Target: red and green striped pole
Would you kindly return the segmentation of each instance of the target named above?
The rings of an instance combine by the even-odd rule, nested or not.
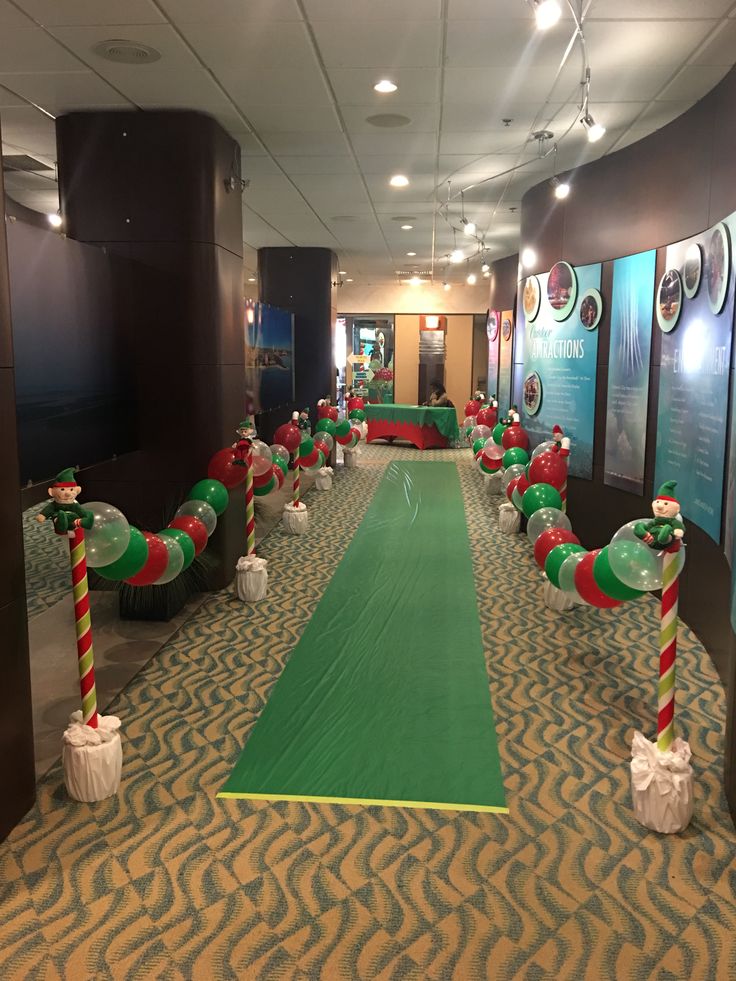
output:
[[[657,748],[663,752],[669,749],[674,739],[674,715],[676,670],[675,666],[677,638],[679,584],[678,568],[681,543],[677,541],[665,551],[663,558],[663,581],[661,605],[658,703]]]
[[[245,489],[246,517],[246,537],[247,541],[246,554],[249,556],[255,554],[255,522],[254,499],[254,479],[252,463],[252,456],[249,455],[247,466]]]
[[[300,467],[299,463],[298,450],[294,453],[293,467],[294,465],[293,480],[293,487],[292,502],[297,509],[300,501]]]
[[[84,531],[80,526],[74,530],[74,537],[69,539],[77,643],[78,665],[82,703],[83,722],[93,728],[98,727],[93,648]]]

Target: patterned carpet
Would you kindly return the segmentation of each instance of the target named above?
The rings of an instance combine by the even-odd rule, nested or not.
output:
[[[724,695],[711,661],[688,629],[680,630],[678,727],[693,746],[697,794],[695,818],[686,833],[672,838],[649,833],[633,820],[628,797],[628,745],[634,728],[654,734],[657,604],[651,597],[606,613],[582,608],[561,616],[545,610],[527,538],[499,536],[495,512],[499,498],[489,500],[466,451],[416,451],[370,447],[356,470],[338,472],[332,494],[309,493],[310,534],[297,540],[274,530],[260,551],[269,559],[269,601],[249,609],[225,593],[213,595],[109,708],[123,719],[125,764],[120,796],[92,806],[67,801],[58,766],[39,785],[39,802],[0,850],[0,977],[92,979],[469,979],[718,979],[736,977],[736,839],[721,789]],[[456,459],[465,494],[479,605],[510,814],[506,816],[402,809],[215,800],[288,656],[361,518],[389,459]]]
[[[68,540],[52,533],[48,523],[41,525],[35,519],[45,504],[38,504],[23,512],[22,519],[25,555],[25,572],[28,618],[31,619],[53,606],[68,595],[70,578]]]

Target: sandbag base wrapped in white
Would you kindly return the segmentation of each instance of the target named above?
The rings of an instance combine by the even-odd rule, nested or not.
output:
[[[667,834],[678,833],[687,827],[692,817],[694,802],[693,771],[690,763],[691,751],[688,743],[677,737],[669,750],[662,752],[640,732],[635,732],[632,743],[631,780],[632,799],[635,818],[648,829]]]
[[[114,716],[98,716],[98,728],[91,728],[83,723],[81,710],[71,715],[69,724],[63,735],[62,761],[65,784],[70,797],[78,801],[93,802],[105,799],[117,793],[120,784],[122,764],[122,748],[120,736],[120,720]]]
[[[575,605],[573,599],[563,591],[553,585],[547,578],[544,583],[543,592],[543,599],[545,604],[548,608],[559,612],[563,612],[572,609]]]
[[[235,588],[236,594],[240,600],[251,603],[259,601],[265,598],[267,594],[268,575],[266,569],[267,561],[254,555],[240,557],[236,566]]]
[[[282,522],[285,530],[292,534],[304,534],[308,529],[308,513],[306,505],[301,501],[297,504],[290,502],[284,505],[282,516]]]
[[[330,491],[332,487],[333,467],[323,467],[317,472],[315,483],[316,489],[322,491]]]
[[[359,447],[357,446],[351,449],[345,448],[343,451],[344,464],[345,468],[353,468],[358,466]]]
[[[499,531],[503,534],[516,534],[520,532],[521,519],[520,512],[510,503],[505,503],[499,506]]]
[[[499,496],[503,494],[502,478],[502,474],[501,470],[499,470],[492,474],[484,474],[484,485],[486,493],[490,497]]]

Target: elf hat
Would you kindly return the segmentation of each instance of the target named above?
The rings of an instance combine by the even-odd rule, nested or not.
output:
[[[563,431],[561,427],[557,424],[554,424],[552,432],[554,436],[554,434],[558,434],[561,436],[563,435]]]
[[[675,502],[679,505],[679,500],[674,494],[676,485],[676,481],[672,480],[668,480],[661,485],[658,491],[655,500],[663,500]]]
[[[73,468],[66,468],[59,472],[52,486],[57,487],[73,487],[78,486],[77,482],[74,476],[75,469]]]
[[[247,430],[253,427],[253,422],[251,418],[247,418],[247,419],[240,422],[238,426],[238,430],[246,429]]]

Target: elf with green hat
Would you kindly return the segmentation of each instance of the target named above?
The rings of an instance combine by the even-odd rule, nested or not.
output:
[[[652,503],[654,518],[647,521],[637,522],[634,528],[634,534],[653,549],[661,550],[670,547],[675,540],[683,539],[685,527],[680,514],[680,503],[675,495],[676,481],[669,480],[664,482],[660,487],[656,497]]]
[[[65,534],[79,527],[86,529],[92,528],[94,520],[93,512],[83,508],[75,501],[81,490],[74,476],[74,468],[66,468],[59,473],[54,482],[48,489],[48,494],[52,499],[41,511],[37,516],[37,521],[43,522],[49,518],[53,521],[54,529],[57,534]]]
[[[257,433],[252,416],[248,416],[246,419],[240,422],[236,431],[239,438],[236,443],[232,444],[231,448],[235,451],[233,464],[238,466],[245,467],[249,465],[252,444],[253,440],[257,438]]]

